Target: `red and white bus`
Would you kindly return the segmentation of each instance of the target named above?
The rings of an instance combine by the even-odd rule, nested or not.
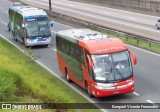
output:
[[[64,75],[65,73],[66,78],[69,82],[73,81],[74,82],[86,90],[90,97],[93,96],[98,97],[102,97],[120,94],[129,93],[134,91],[134,82],[132,62],[133,60],[133,64],[137,64],[137,60],[135,54],[129,50],[128,49],[126,45],[122,41],[117,38],[114,38],[98,32],[87,29],[68,29],[70,30],[66,30],[57,32],[56,37],[56,41],[57,57],[58,61],[59,69]]]

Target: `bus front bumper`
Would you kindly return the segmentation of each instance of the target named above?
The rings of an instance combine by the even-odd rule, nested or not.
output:
[[[128,93],[134,92],[134,81],[133,81],[129,84],[122,85],[120,86],[116,86],[110,89],[103,89],[96,87],[94,87],[93,91],[91,91],[94,96],[97,97],[103,97],[116,95]]]
[[[43,45],[47,45],[51,43],[51,37],[47,37],[49,38],[46,38],[46,40],[41,41],[43,40],[33,39],[35,40],[31,39],[26,39],[26,46],[30,46]]]

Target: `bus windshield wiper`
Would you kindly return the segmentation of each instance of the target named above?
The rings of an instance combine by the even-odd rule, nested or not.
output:
[[[121,73],[116,67],[115,69],[121,77],[124,81],[125,79]]]
[[[46,35],[42,30],[44,30],[40,28],[42,28],[39,24],[39,29],[38,34],[39,36],[41,32],[43,36],[47,36]]]

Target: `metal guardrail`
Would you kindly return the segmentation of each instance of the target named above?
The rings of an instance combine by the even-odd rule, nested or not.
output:
[[[71,17],[57,13],[53,12],[50,13],[50,14],[53,18],[58,19],[63,19],[64,21],[64,18],[66,22],[70,22],[74,24],[76,23],[77,24],[86,28],[95,29],[93,30],[98,30],[108,33],[114,33],[117,37],[122,36],[126,38],[126,41],[130,39],[128,38],[132,38],[136,39],[138,45],[140,42],[140,41],[144,41],[148,43],[149,47],[151,47],[153,43],[154,44],[160,45],[160,41],[155,40],[150,38],[143,37],[132,34],[131,34],[124,32],[118,31],[113,29],[102,27],[104,26],[100,26],[94,23],[91,23],[84,21]]]
[[[81,0],[81,2],[85,2],[90,3],[94,2],[94,3],[98,4],[102,5],[101,4],[110,6],[111,5],[125,7],[131,7],[136,8],[149,9],[154,11],[158,11],[156,12],[160,11],[160,1],[154,0],[86,0],[88,1],[84,0]],[[79,2],[79,0],[73,0],[71,1],[75,1]]]
[[[129,33],[122,32],[115,30],[101,27],[96,28],[99,29],[102,31],[108,32],[112,32],[116,34],[117,37],[122,36],[126,38],[126,40],[127,42],[129,38],[133,38],[136,39],[138,45],[140,42],[140,41],[144,41],[148,43],[149,47],[151,47],[151,44],[155,44],[160,45],[160,41],[154,40],[150,38],[142,37],[132,34],[127,34]]]
[[[108,4],[114,4],[122,6],[127,6],[141,8],[150,9],[158,11],[160,11],[160,1],[152,0],[101,0],[107,3]]]
[[[110,27],[104,27],[99,25],[95,23],[88,22],[84,20],[82,20],[72,17],[66,15],[61,13],[57,12],[48,11],[48,7],[46,6],[45,8],[42,6],[48,13],[50,15],[54,18],[56,18],[58,20],[62,19],[61,23],[62,22],[65,20],[65,24],[67,22],[73,24],[71,25],[76,24],[76,26],[82,26],[86,28],[96,29],[98,28],[104,31],[109,32],[114,32],[117,36],[118,37],[119,35],[127,37],[126,38],[127,41],[129,38],[133,38],[137,40],[137,45],[141,39],[142,40],[145,41],[149,43],[149,47],[151,47],[151,44],[155,44],[160,45],[160,41],[158,40],[150,39],[152,38],[143,37],[133,34],[131,34],[124,32],[109,28]]]
[[[118,0],[120,4],[124,6],[127,5],[128,6],[142,8],[149,9],[153,10],[160,11],[160,2],[159,1],[149,0]],[[111,0],[114,1],[118,1],[116,0]],[[114,3],[115,5],[115,2]]]

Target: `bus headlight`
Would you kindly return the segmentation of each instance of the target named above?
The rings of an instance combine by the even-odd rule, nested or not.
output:
[[[27,38],[27,40],[26,38],[27,43],[32,42],[32,40]]]
[[[93,85],[96,87],[94,88],[100,89],[113,90],[115,89],[114,84],[110,83],[110,84],[97,83],[97,85]]]
[[[45,40],[50,41],[51,41],[51,37],[49,37]]]
[[[130,87],[133,83],[134,85],[134,80],[130,82],[128,84]]]
[[[126,88],[134,84],[134,81],[132,81],[127,84],[119,86],[117,86],[117,89],[121,89]]]

